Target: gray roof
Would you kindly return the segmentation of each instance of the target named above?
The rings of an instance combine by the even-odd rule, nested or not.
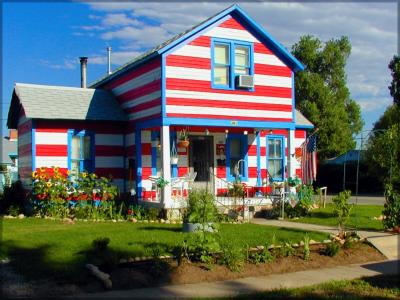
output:
[[[314,127],[314,126],[300,111],[296,109],[295,113],[296,126],[300,126]]]
[[[2,138],[1,145],[2,143],[1,150],[0,165],[3,164],[11,164],[12,162],[10,158],[9,154],[17,154],[17,141],[10,141],[10,140],[3,137]]]
[[[8,123],[14,123],[10,128],[15,128],[15,120],[19,114],[19,103],[23,107],[27,118],[40,119],[62,119],[85,120],[95,120],[124,121],[128,119],[112,94],[104,90],[98,89],[68,87],[27,84],[17,83],[15,86],[8,118]]]

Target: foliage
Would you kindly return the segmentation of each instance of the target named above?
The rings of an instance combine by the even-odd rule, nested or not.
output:
[[[28,203],[27,202],[26,192],[23,186],[21,181],[16,181],[9,186],[5,186],[0,204],[0,213],[10,213],[10,208],[14,214],[18,214],[24,211]]]
[[[236,198],[241,198],[244,196],[245,192],[243,184],[239,181],[237,182],[235,182],[232,186],[228,188],[228,196]]]
[[[395,54],[393,58],[390,62],[388,66],[391,71],[392,79],[391,85],[389,86],[390,94],[393,98],[393,102],[396,104],[400,105],[400,56]]]
[[[310,238],[307,234],[304,236],[303,243],[304,241],[303,252],[303,259],[307,261],[310,259]]]
[[[161,189],[168,185],[169,183],[170,182],[166,180],[162,177],[159,177],[156,181],[156,183],[157,187],[161,188]]]
[[[146,215],[146,212],[144,207],[140,205],[130,205],[128,209],[128,216],[135,218],[138,220],[142,220],[145,219]]]
[[[290,203],[285,203],[285,212],[288,218],[302,217],[308,214],[313,204],[313,196],[314,192],[312,186],[304,185],[300,185],[297,189],[297,194],[298,200],[294,207]]]
[[[215,196],[204,189],[199,190],[190,190],[188,197],[188,208],[184,215],[184,222],[207,224],[205,223],[213,222],[217,221],[218,217],[217,209],[215,203]]]
[[[293,187],[297,186],[301,184],[301,179],[296,176],[294,177],[290,177],[288,178],[288,182],[289,186]]]
[[[160,213],[160,209],[158,208],[152,207],[145,209],[145,214],[147,217],[147,219],[151,220],[155,220],[159,217]]]
[[[214,232],[210,232],[206,231],[203,226],[203,229],[194,232],[189,234],[189,237],[187,241],[189,253],[193,254],[194,259],[199,260],[205,263],[212,263],[214,259],[213,255],[221,249],[219,242],[217,238],[217,234]]]
[[[326,255],[327,256],[332,257],[336,256],[339,252],[340,251],[340,247],[337,243],[333,242],[332,243],[326,244],[325,248],[322,250],[322,254]]]
[[[278,256],[282,257],[286,257],[294,255],[296,250],[292,247],[293,242],[289,240],[283,243],[280,248],[274,249],[274,253]]]
[[[385,229],[391,229],[395,227],[396,226],[400,226],[400,193],[394,190],[393,185],[389,184],[387,184],[385,188],[385,195],[386,201],[384,205],[383,215],[386,217],[383,220],[383,224]]]
[[[348,203],[349,198],[350,200],[351,192],[347,190],[346,190],[342,192],[341,192],[336,196],[332,198],[332,201],[334,205],[333,213],[337,216],[337,218],[340,234],[342,236],[344,236],[345,229],[344,227],[350,216],[352,205]]]
[[[300,60],[305,66],[305,70],[295,74],[296,107],[319,129],[318,134],[318,149],[319,159],[323,161],[327,158],[336,156],[349,150],[354,148],[355,144],[352,136],[361,131],[363,124],[359,106],[354,100],[350,98],[350,93],[346,83],[346,75],[345,70],[346,62],[351,52],[351,45],[347,37],[342,37],[339,39],[332,39],[324,43],[315,37],[308,35],[300,38],[299,42],[293,45],[292,52],[296,58]]]
[[[235,272],[239,272],[243,269],[245,262],[245,255],[243,251],[244,250],[239,247],[234,245],[227,245],[224,247],[222,247],[222,256],[219,261],[219,263],[226,266],[230,271]]]
[[[180,129],[179,136],[179,140],[183,141],[187,141],[189,137],[189,133],[187,129],[182,129],[181,131]]]
[[[261,251],[251,252],[248,255],[248,260],[256,264],[271,262],[275,259],[274,258],[268,248],[268,245],[266,244]]]

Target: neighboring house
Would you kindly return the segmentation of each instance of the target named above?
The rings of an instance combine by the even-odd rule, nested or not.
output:
[[[189,173],[197,173],[194,185],[211,188],[217,195],[226,192],[229,182],[234,182],[236,166],[241,180],[249,186],[266,189],[267,178],[277,181],[300,174],[300,164],[295,158],[295,151],[305,139],[307,129],[313,128],[312,124],[295,109],[294,73],[303,69],[302,64],[239,8],[234,5],[189,30],[178,35],[144,54],[97,81],[88,88],[76,88],[21,84],[15,84],[8,120],[8,127],[18,129],[20,135],[18,149],[20,159],[19,172],[22,180],[29,185],[31,171],[41,167],[57,166],[64,170],[80,171],[87,170],[105,176],[111,174],[121,190],[127,192],[134,188],[140,202],[157,202],[151,176],[161,176],[170,182]],[[169,184],[163,189],[161,203],[166,208],[176,207]],[[178,145],[178,137],[182,129],[188,129],[190,145],[186,148]],[[177,164],[171,164],[171,152],[175,157],[175,151],[178,158]]]
[[[18,166],[17,144],[17,140],[18,136],[17,130],[11,129],[9,132],[8,136],[4,137],[1,142],[0,179],[0,192],[2,191],[5,185],[9,185],[14,182],[18,179],[17,164]]]

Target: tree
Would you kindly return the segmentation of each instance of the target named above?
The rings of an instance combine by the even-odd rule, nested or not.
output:
[[[394,103],[396,104],[400,104],[400,56],[397,55],[396,54],[390,62],[388,66],[391,71],[392,79],[391,85],[389,86],[390,94],[393,98]]]
[[[300,38],[299,42],[293,45],[292,52],[296,58],[300,60],[305,66],[305,70],[297,73],[295,82],[296,102],[296,107],[319,129],[318,134],[318,153],[321,160],[341,154],[355,147],[354,135],[361,131],[363,124],[359,106],[354,100],[350,98],[350,93],[346,83],[346,77],[345,68],[346,62],[351,52],[351,46],[347,37],[342,37],[339,39],[332,39],[325,43],[321,42],[318,38],[308,35]]]

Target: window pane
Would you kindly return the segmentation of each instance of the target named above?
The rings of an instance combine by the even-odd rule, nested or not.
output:
[[[223,64],[228,65],[229,63],[229,46],[227,45],[218,45],[218,44],[214,46],[214,59],[215,63],[219,64]]]
[[[248,68],[240,67],[235,67],[235,74],[240,75],[247,75],[249,74],[249,70]]]
[[[281,179],[283,176],[282,177],[283,172],[282,165],[282,161],[280,160],[275,160],[275,178]]]
[[[84,136],[82,140],[83,144],[83,159],[91,159],[91,140],[90,136]]]
[[[217,84],[224,85],[228,85],[229,83],[229,67],[219,67],[219,66],[214,68],[214,83]]]
[[[274,141],[273,139],[268,139],[268,158],[275,158],[275,154]]]
[[[80,137],[78,136],[74,136],[72,137],[71,152],[71,158],[74,159],[80,159]]]
[[[268,160],[268,170],[269,174],[272,178],[276,178],[275,173],[275,169],[274,160],[270,159],[272,160]]]
[[[275,146],[276,146],[275,150],[276,152],[276,156],[277,158],[281,158],[282,156],[281,149],[282,151],[281,146],[281,141],[282,143],[281,139],[276,139],[275,142]]]
[[[249,48],[247,47],[237,46],[235,49],[235,65],[238,66],[249,66]]]
[[[230,157],[233,158],[240,158],[241,156],[241,143],[239,139],[230,139]]]
[[[71,162],[71,171],[72,175],[77,175],[79,173],[80,169],[80,161],[78,160],[74,160],[72,161]]]

